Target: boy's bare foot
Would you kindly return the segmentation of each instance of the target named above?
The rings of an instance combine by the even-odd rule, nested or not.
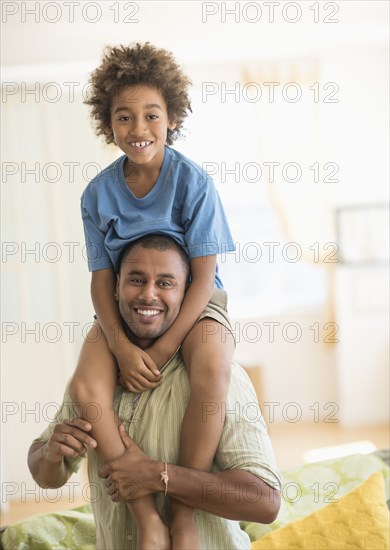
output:
[[[154,516],[147,518],[145,523],[137,526],[137,550],[171,550],[171,539],[168,527],[163,522],[160,517]]]
[[[170,529],[170,533],[172,541],[172,550],[200,550],[200,543],[197,528],[195,522],[195,510],[177,502],[172,502],[172,516]]]

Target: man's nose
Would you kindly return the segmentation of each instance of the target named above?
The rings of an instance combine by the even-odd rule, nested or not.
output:
[[[144,285],[143,284],[142,290],[140,294],[140,299],[144,300],[146,303],[150,303],[156,300],[157,298],[156,288],[154,284],[154,283],[151,282]]]

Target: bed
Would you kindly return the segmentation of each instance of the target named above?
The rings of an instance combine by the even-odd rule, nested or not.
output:
[[[318,548],[339,550],[357,548],[375,550],[389,549],[389,452],[385,450],[368,455],[357,454],[331,460],[308,464],[283,471],[282,505],[277,519],[270,525],[242,522],[241,527],[250,536],[252,550],[270,549],[281,550],[303,549],[314,550]],[[3,550],[51,550],[56,549],[95,550],[95,528],[90,504],[69,511],[36,515],[3,528],[0,539]]]

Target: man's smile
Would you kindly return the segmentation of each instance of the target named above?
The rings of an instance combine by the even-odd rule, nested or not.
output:
[[[135,311],[140,315],[147,317],[154,317],[163,312],[161,310],[153,309],[149,309],[135,308]]]

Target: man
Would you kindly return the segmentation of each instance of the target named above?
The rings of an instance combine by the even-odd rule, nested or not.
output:
[[[197,510],[196,521],[202,547],[209,549],[242,549],[250,547],[249,538],[240,528],[238,521],[272,522],[278,513],[280,502],[280,482],[265,425],[259,413],[252,415],[250,409],[256,402],[255,392],[245,372],[237,365],[233,365],[223,433],[210,473],[178,466],[180,429],[189,395],[189,382],[181,356],[178,351],[162,370],[163,382],[152,390],[137,395],[118,385],[114,399],[114,408],[123,425],[118,428],[126,450],[123,455],[101,467],[95,451],[96,443],[88,433],[93,426],[79,418],[67,392],[55,419],[30,448],[28,461],[30,470],[36,482],[42,487],[59,487],[65,484],[88,449],[88,471],[90,483],[98,489],[98,496],[92,503],[97,532],[97,548],[115,549],[136,548],[135,525],[124,502],[154,494],[162,519],[169,524],[169,501],[173,498]],[[177,316],[187,286],[189,267],[184,253],[172,239],[161,235],[145,237],[131,244],[123,254],[117,286],[117,297],[129,338],[144,350],[171,325]],[[158,316],[139,315],[139,304],[148,301],[158,305]],[[204,403],[204,422],[210,414],[221,414],[212,403]]]

